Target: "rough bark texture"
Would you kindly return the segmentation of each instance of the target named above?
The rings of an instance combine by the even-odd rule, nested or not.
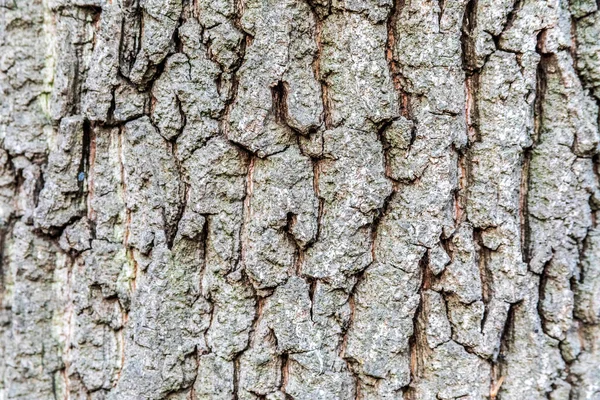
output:
[[[600,230],[595,222],[600,208],[598,107],[600,103],[600,1],[581,0],[2,0],[0,4],[0,399],[270,399],[600,399]]]

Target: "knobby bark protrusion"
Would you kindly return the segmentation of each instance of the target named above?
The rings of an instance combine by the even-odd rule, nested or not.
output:
[[[600,199],[598,176],[598,114],[600,11],[596,1],[488,0],[433,1],[239,0],[88,0],[4,3],[0,27],[0,85],[3,95],[0,114],[0,398],[195,399],[450,399],[592,398],[600,389],[599,236],[596,223]]]

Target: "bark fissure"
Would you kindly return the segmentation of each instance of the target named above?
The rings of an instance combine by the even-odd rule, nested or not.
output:
[[[600,391],[598,274],[600,238],[597,227],[599,201],[598,148],[600,2],[589,1],[549,3],[541,0],[450,1],[194,0],[85,2],[59,1],[5,4],[0,25],[0,88],[4,96],[0,114],[0,342],[0,392],[7,398],[288,399],[591,398]]]

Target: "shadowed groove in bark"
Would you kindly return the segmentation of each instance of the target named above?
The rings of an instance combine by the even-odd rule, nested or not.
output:
[[[396,25],[401,11],[405,4],[405,0],[394,0],[387,21],[387,27],[386,56],[390,73],[394,86],[400,97],[400,114],[410,120],[410,99],[408,94],[404,91],[402,74],[399,69],[398,62],[394,56],[394,47],[397,41],[396,36]]]
[[[10,23],[0,21],[0,40],[8,55],[0,69],[5,106],[0,111],[1,150],[0,161],[1,302],[0,351],[4,356],[0,388],[8,397],[25,392],[40,398],[215,398],[220,394],[234,398],[393,398],[418,399],[429,389],[432,397],[518,399],[565,395],[581,400],[598,391],[598,355],[592,345],[599,335],[596,322],[551,309],[557,284],[578,308],[594,281],[597,173],[596,149],[580,154],[575,140],[568,156],[576,155],[560,179],[547,180],[535,162],[540,147],[575,127],[590,127],[597,108],[581,101],[596,84],[588,55],[597,42],[586,37],[581,25],[599,17],[592,4],[545,9],[542,0],[486,3],[471,0],[462,6],[452,2],[396,1],[391,7],[368,0],[364,2],[309,1],[309,14],[301,14],[303,0],[265,3],[250,1],[184,2],[179,16],[177,0],[169,0],[154,10],[152,2],[120,0],[103,4],[76,5],[60,0],[55,4],[28,2],[4,9]],[[518,185],[497,189],[499,196],[518,193],[513,213],[520,242],[491,243],[503,226],[479,224],[465,242],[475,249],[482,298],[463,300],[468,295],[453,286],[452,268],[467,271],[459,263],[471,252],[460,248],[458,229],[473,223],[466,207],[486,193],[475,191],[476,149],[489,133],[481,127],[494,121],[479,105],[492,95],[481,81],[482,68],[507,52],[514,56],[523,77],[530,79],[531,36],[538,36],[537,88],[533,110],[533,145],[521,149]],[[275,231],[293,245],[289,276],[276,286],[255,291],[253,278],[244,271],[249,242],[245,229],[255,216],[252,212],[254,164],[297,148],[312,170],[312,191],[293,185],[289,191],[318,211],[309,214],[273,207],[272,198],[260,200],[266,211],[259,218],[285,221]],[[227,139],[232,109],[243,91],[261,91],[277,125],[294,132],[289,143],[259,159],[262,143],[252,148]],[[187,22],[197,25],[207,57],[198,62],[196,72],[178,88],[169,82],[174,97],[155,95],[156,83],[170,75],[168,59],[176,60],[185,49]],[[289,72],[266,84],[258,81],[261,71],[242,82],[240,67],[251,65],[247,46],[264,46],[257,52],[264,60],[289,50],[309,59],[310,78],[295,76],[301,67],[269,63]],[[150,115],[157,130],[156,105],[171,102],[172,110],[160,117],[182,122],[172,140],[154,140],[149,129],[136,136],[127,130]],[[54,147],[61,121],[74,116],[84,121],[81,151],[59,157],[62,143]],[[372,157],[373,148],[355,139],[376,133],[389,191],[379,198],[372,185],[380,170],[354,162]],[[550,72],[570,85],[571,76],[561,57],[568,52],[576,79],[561,96],[572,110],[551,120],[549,98],[559,90],[547,79]],[[530,265],[523,284],[503,281],[505,275],[517,273],[510,264],[494,264],[507,245],[521,248],[520,260]],[[283,350],[260,360],[251,358],[268,345],[257,343],[265,307],[270,333]],[[461,51],[466,104],[455,104],[454,72],[448,60]],[[188,270],[177,237],[193,227],[197,266]],[[490,307],[494,297],[515,291],[505,323]],[[298,107],[323,115],[300,134],[288,125],[302,120]],[[472,345],[473,337],[492,340],[501,351],[497,362]],[[546,231],[552,252],[539,275],[532,272]],[[389,76],[398,98],[392,115],[377,114],[387,107],[384,84]],[[566,259],[574,269],[563,283],[552,269],[553,257]],[[119,118],[120,107],[133,105],[132,95],[154,97],[129,116]],[[464,129],[469,140],[435,148],[438,138]],[[546,215],[544,206],[557,203],[579,217]],[[262,39],[294,25],[286,45]],[[50,91],[62,111],[50,116],[43,104]],[[114,53],[105,31],[112,24],[121,28]],[[520,80],[501,81],[509,94],[496,102],[509,102]],[[316,104],[303,85],[313,77],[320,90]],[[439,296],[446,315],[436,315],[426,296]],[[307,215],[316,220],[305,236],[296,236],[295,227],[306,222]],[[500,176],[510,165],[501,157],[487,167]],[[91,91],[99,91],[91,112],[81,104]],[[413,121],[412,131],[387,132],[406,119]],[[412,316],[413,335],[403,343],[409,323],[391,317]],[[452,360],[452,380],[434,368]],[[132,366],[161,375],[145,382]],[[549,165],[562,156],[557,145],[548,152]],[[504,118],[526,118],[525,104]],[[449,179],[436,168],[451,157]],[[444,187],[440,182],[450,185],[451,201],[442,207]],[[564,339],[555,324],[572,320]],[[498,338],[486,331],[495,323],[504,327]],[[56,166],[71,178],[65,181],[49,171]],[[260,256],[277,261],[281,247]],[[254,28],[269,15],[279,23]],[[439,32],[429,32],[425,23],[438,20]],[[72,17],[72,10],[86,14],[84,22]],[[274,174],[261,184],[280,185]],[[547,335],[528,323],[540,320]],[[400,369],[406,351],[410,359],[407,370]],[[42,48],[68,43],[60,52]],[[189,95],[198,96],[191,108],[185,105]],[[557,22],[560,18],[572,20],[567,29]],[[340,274],[319,278],[327,268]],[[96,66],[110,66],[101,72],[88,73]],[[261,372],[270,361],[277,371]],[[345,229],[357,220],[358,233]],[[87,203],[76,211],[71,200]],[[550,186],[564,184],[572,171],[571,186]],[[600,29],[590,22],[592,36]],[[254,382],[248,371],[261,375]]]
[[[428,264],[427,251],[419,262],[419,268],[421,279],[420,292],[420,298],[419,303],[413,317],[413,333],[409,340],[410,372],[411,382],[418,382],[425,366],[425,353],[428,349],[425,334],[423,330],[425,322],[422,321],[424,309],[423,304],[423,292],[431,282],[429,279],[425,279],[426,274],[425,270]],[[403,400],[417,400],[418,393],[412,385],[408,385],[403,394]]]
[[[511,304],[509,309],[507,318],[503,328],[502,334],[500,338],[500,350],[496,360],[493,360],[492,365],[492,390],[496,391],[496,394],[501,388],[502,382],[504,379],[503,368],[506,365],[505,356],[511,345],[511,338],[514,334],[513,330],[515,329],[514,321],[517,310],[521,303],[517,303],[515,304]]]

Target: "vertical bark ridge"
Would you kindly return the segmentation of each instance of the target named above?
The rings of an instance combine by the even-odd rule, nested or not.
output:
[[[28,1],[0,4],[0,247],[0,398],[131,399],[451,399],[592,398],[600,389],[599,319],[598,148],[600,12],[594,0],[339,1],[335,0],[81,0]]]

